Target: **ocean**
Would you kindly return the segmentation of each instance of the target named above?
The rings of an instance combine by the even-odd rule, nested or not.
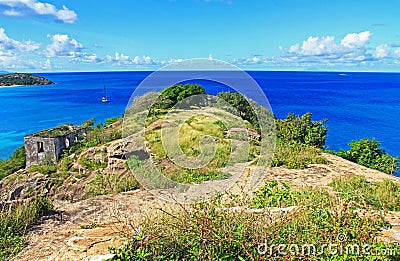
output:
[[[250,71],[249,73],[261,87],[268,99],[273,111],[278,118],[283,118],[290,112],[300,116],[307,112],[312,112],[314,120],[327,119],[328,131],[326,145],[328,149],[337,150],[341,148],[347,149],[349,141],[366,137],[373,137],[380,142],[383,148],[390,154],[400,156],[400,73],[316,72],[288,72]],[[86,119],[95,118],[97,122],[103,122],[107,118],[122,115],[133,91],[150,72],[70,72],[68,73],[36,73],[55,82],[55,85],[0,88],[0,157],[4,159],[10,156],[15,149],[22,145],[24,135],[65,123],[81,124]],[[207,93],[215,94],[220,91],[230,89],[217,83],[206,81],[200,81]],[[107,87],[107,95],[110,102],[106,103],[100,102],[103,95],[103,81]]]

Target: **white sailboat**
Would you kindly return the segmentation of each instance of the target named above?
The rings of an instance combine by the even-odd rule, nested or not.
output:
[[[104,103],[108,102],[107,96],[106,93],[106,86],[103,80],[104,92],[104,93],[101,101]]]

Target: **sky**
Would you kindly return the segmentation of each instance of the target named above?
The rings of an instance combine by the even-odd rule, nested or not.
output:
[[[112,1],[78,0],[0,0],[0,70],[15,72],[94,71],[138,70],[155,70],[168,64],[178,62],[184,59],[203,58],[223,60],[246,70],[359,71],[400,71],[400,0],[251,0],[116,0]]]

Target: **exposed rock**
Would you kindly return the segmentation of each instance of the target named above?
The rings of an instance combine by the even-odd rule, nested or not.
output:
[[[31,173],[20,171],[0,181],[1,200],[2,202],[17,201],[27,199],[41,195],[46,196],[50,191],[52,185],[50,180],[47,176],[37,172]]]
[[[85,261],[96,261],[109,260],[113,260],[116,256],[116,254],[109,254],[107,255],[98,255],[85,258]]]

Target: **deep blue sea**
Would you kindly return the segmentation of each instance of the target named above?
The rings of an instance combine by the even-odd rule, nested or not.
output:
[[[248,72],[262,88],[269,100],[273,111],[279,118],[283,118],[290,112],[300,115],[309,111],[313,113],[313,119],[317,120],[327,118],[329,128],[326,145],[330,149],[348,148],[347,144],[352,140],[367,137],[373,137],[380,141],[384,149],[391,154],[400,156],[400,73],[363,73],[349,72],[344,75],[336,72],[265,72]],[[80,73],[45,73],[37,74],[56,82],[56,85],[0,88],[0,158],[8,158],[14,150],[23,144],[24,135],[65,123],[70,122],[80,125],[85,119],[94,118],[101,123],[106,118],[122,115],[129,99],[134,89],[151,72],[96,72]],[[208,93],[214,94],[227,89],[216,83],[205,81],[201,83]],[[107,87],[109,103],[100,102],[103,94],[103,80]]]

